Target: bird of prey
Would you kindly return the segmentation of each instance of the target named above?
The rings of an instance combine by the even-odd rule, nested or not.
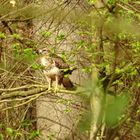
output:
[[[55,81],[55,89],[53,90],[57,91],[58,89],[58,83],[59,85],[63,84],[63,86],[67,89],[74,89],[74,85],[73,84],[69,78],[68,75],[73,73],[72,72],[77,68],[70,68],[68,64],[59,56],[55,54],[50,52],[47,48],[43,48],[38,51],[40,55],[39,62],[40,60],[40,63],[43,67],[43,72],[45,75],[48,82],[48,90],[50,90],[52,86],[52,82]]]

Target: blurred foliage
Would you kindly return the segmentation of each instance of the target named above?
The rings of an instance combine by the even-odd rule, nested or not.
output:
[[[126,111],[129,103],[129,98],[127,94],[123,94],[119,96],[114,98],[114,100],[112,100],[109,102],[107,102],[107,104],[105,114],[106,114],[105,121],[107,125],[107,126],[111,127],[115,127],[120,124],[122,119],[125,117],[127,117]]]
[[[4,0],[0,2],[0,50],[0,64],[1,88],[8,88],[15,87],[27,84],[36,84],[37,81],[33,79],[34,72],[37,70],[41,70],[42,68],[37,62],[38,56],[36,52],[36,49],[44,47],[48,47],[52,53],[57,53],[63,60],[67,61],[74,66],[76,65],[81,71],[79,72],[86,74],[86,77],[90,77],[95,63],[98,70],[98,82],[93,78],[86,80],[83,87],[79,89],[83,91],[81,94],[87,105],[82,113],[78,126],[81,132],[86,132],[90,130],[92,112],[90,107],[91,92],[94,96],[97,90],[103,94],[106,101],[104,108],[105,114],[105,122],[108,128],[112,129],[116,128],[116,132],[120,137],[120,139],[127,138],[136,140],[140,138],[139,130],[140,120],[139,121],[140,103],[139,95],[140,85],[140,60],[139,56],[140,52],[140,39],[139,35],[140,29],[140,2],[137,0],[108,0],[104,1],[94,0],[86,0],[83,2],[75,3],[71,1],[64,1],[62,0],[46,4],[42,0],[38,0],[37,2],[16,0],[14,7],[9,1]],[[21,124],[16,120],[17,124],[14,125],[15,117],[21,110],[16,112],[17,114],[12,114],[13,109],[7,113],[10,114],[6,120],[3,116],[7,117],[5,112],[0,114],[3,125],[0,125],[0,140],[9,139],[19,139],[26,133],[29,139],[34,139],[40,136],[41,132],[38,130],[33,130],[32,120],[28,119],[22,120]],[[67,105],[67,108],[63,112],[68,113],[74,111],[68,107],[72,105],[71,103],[60,102]],[[50,133],[47,139],[54,139],[55,135]],[[110,135],[109,139],[113,137],[113,133],[111,134],[107,130],[106,134]],[[71,51],[67,51],[67,46],[71,47]],[[32,19],[34,20],[36,27],[32,24]],[[13,122],[8,120],[13,117]],[[19,73],[25,74],[20,77]],[[13,106],[10,103],[6,106]],[[6,69],[7,66],[11,69]],[[66,25],[66,31],[64,26],[64,25]],[[61,49],[63,45],[64,50]]]
[[[91,113],[92,115],[91,111],[85,111],[82,115],[82,116],[78,124],[78,130],[79,128],[80,132],[85,133],[85,132],[90,130],[91,120]]]

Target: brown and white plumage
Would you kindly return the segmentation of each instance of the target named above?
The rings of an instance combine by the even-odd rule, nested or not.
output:
[[[55,54],[50,53],[48,49],[47,51],[47,48],[44,48],[39,50],[39,54],[41,55],[39,60],[41,65],[44,67],[43,70],[44,73],[47,79],[49,85],[48,89],[50,90],[52,86],[52,82],[55,81],[55,91],[59,90],[58,89],[58,84],[63,84],[63,85],[66,89],[70,89],[74,88],[74,86],[70,79],[69,79],[68,75],[73,73],[72,72],[77,68],[70,68],[68,64],[60,57]]]

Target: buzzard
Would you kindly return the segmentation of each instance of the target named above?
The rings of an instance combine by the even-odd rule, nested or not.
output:
[[[68,75],[73,73],[72,72],[77,68],[70,68],[68,64],[59,56],[55,54],[50,52],[47,48],[42,48],[44,49],[41,49],[37,52],[40,54],[39,61],[40,63],[43,67],[43,72],[45,75],[48,82],[48,90],[50,90],[52,86],[52,82],[55,81],[55,91],[59,90],[58,89],[58,84],[61,85],[61,84],[67,89],[73,89],[75,88],[73,84],[69,78]]]

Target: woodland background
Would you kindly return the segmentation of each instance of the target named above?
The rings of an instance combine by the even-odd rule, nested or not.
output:
[[[105,115],[104,121],[105,127],[102,138],[100,132],[102,128],[98,128],[98,134],[99,139],[110,140],[140,140],[140,56],[140,4],[139,0],[54,0],[50,1],[46,0],[0,0],[0,140],[64,140],[87,140],[91,132],[90,129],[92,125],[92,119],[103,117],[102,115],[96,116],[96,110],[101,110]],[[43,47],[48,47],[54,53],[60,56],[71,66],[76,66],[77,68],[70,77],[78,89],[74,91],[65,90],[61,87],[59,93],[54,93],[47,90],[47,83],[40,67],[37,62],[38,56],[36,50]],[[96,101],[101,103],[101,108],[94,104]],[[99,94],[95,94],[98,90]]]

